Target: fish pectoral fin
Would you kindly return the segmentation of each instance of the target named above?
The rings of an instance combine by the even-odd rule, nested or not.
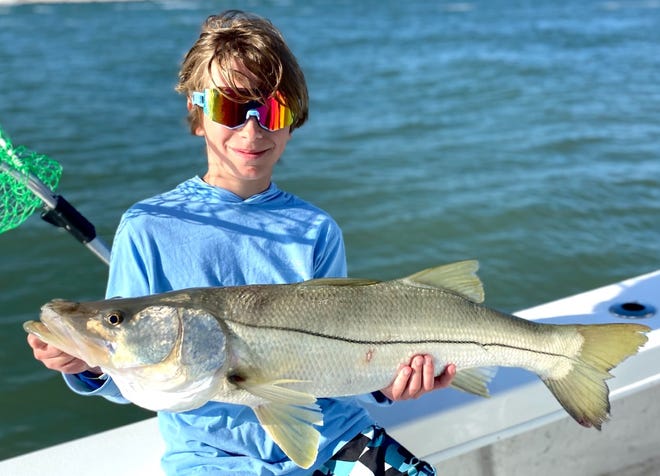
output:
[[[462,391],[484,397],[490,397],[488,388],[488,384],[494,377],[498,369],[494,367],[484,367],[482,368],[475,368],[460,370],[457,372],[452,381],[451,386]]]
[[[482,303],[485,297],[482,283],[476,274],[479,267],[477,260],[466,260],[427,269],[401,279],[405,283],[412,285],[441,288],[452,291],[476,303]]]

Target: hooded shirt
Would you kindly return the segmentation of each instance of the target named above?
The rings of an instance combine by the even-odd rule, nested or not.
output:
[[[197,176],[182,183],[172,190],[137,203],[123,214],[113,243],[106,297],[134,297],[193,287],[296,283],[314,278],[346,276],[346,259],[341,229],[326,212],[295,196],[281,190],[273,183],[264,191],[245,200],[227,190],[209,185]],[[176,413],[162,411],[158,413],[159,424],[166,446],[161,465],[167,474],[185,475],[218,474],[273,475],[307,475],[327,460],[348,441],[374,422],[359,401],[386,404],[375,394],[356,397],[317,400],[324,414],[317,462],[310,469],[303,470],[290,461],[266,433],[249,407],[212,401],[195,410]],[[128,403],[110,377],[102,382],[79,375],[65,375],[66,382],[74,392],[85,395],[99,395],[117,403]]]

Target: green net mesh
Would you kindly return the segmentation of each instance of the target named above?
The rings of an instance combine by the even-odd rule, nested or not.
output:
[[[0,127],[0,233],[20,226],[42,203],[41,199],[32,192],[28,185],[30,176],[36,177],[53,192],[57,186],[61,176],[62,168],[59,163],[44,156],[33,152],[23,147],[13,147],[8,137]]]

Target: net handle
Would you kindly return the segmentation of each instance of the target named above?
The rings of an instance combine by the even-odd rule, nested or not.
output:
[[[96,234],[94,225],[90,222],[62,196],[53,194],[39,178],[30,173],[27,177],[26,185],[44,204],[45,210],[41,217],[46,221],[56,226],[64,228],[91,251],[108,266],[110,258],[110,249]],[[13,169],[4,162],[0,162],[0,168],[17,180],[24,180],[24,175]]]

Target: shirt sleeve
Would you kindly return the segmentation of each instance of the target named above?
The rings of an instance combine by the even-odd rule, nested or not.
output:
[[[151,289],[147,264],[147,260],[145,247],[140,238],[134,230],[130,223],[124,215],[119,225],[113,241],[108,280],[106,288],[106,298],[121,297],[135,297],[151,294]]]
[[[135,239],[130,224],[122,218],[114,239],[111,254],[109,277],[106,292],[106,298],[139,296],[149,294],[149,284],[143,258],[140,252],[139,240]],[[68,387],[75,393],[85,396],[101,396],[114,403],[131,403],[124,397],[110,376],[103,380],[89,378],[84,372],[80,374],[63,374],[64,380]]]
[[[76,394],[86,396],[101,396],[114,403],[125,404],[131,403],[125,398],[110,377],[104,380],[87,378],[84,374],[62,374],[65,382],[70,389]]]
[[[343,236],[340,228],[331,218],[324,233],[320,236],[315,255],[314,270],[314,278],[335,277],[347,277],[347,263]]]

